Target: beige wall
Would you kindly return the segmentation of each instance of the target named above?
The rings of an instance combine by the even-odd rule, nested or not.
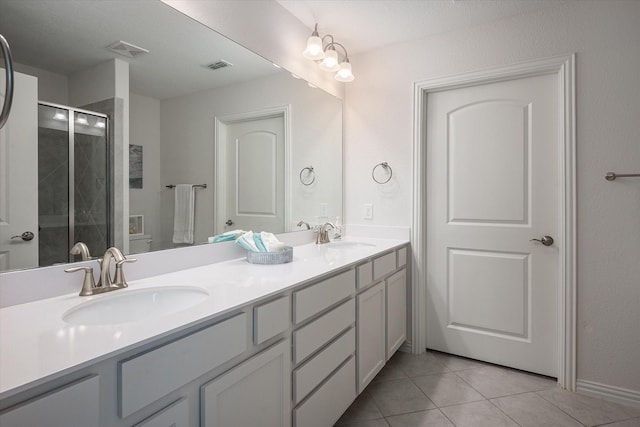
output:
[[[580,379],[640,392],[640,342],[637,326],[640,321],[640,180],[604,181],[606,171],[640,172],[640,86],[637,81],[640,74],[640,1],[582,1],[559,4],[554,8],[510,18],[491,24],[436,36],[353,57],[353,67],[359,69],[358,78],[345,87],[345,199],[347,223],[369,223],[377,225],[411,225],[412,202],[413,84],[417,81],[575,52],[577,75],[577,102],[578,290],[577,375]],[[379,161],[388,161],[394,170],[394,183],[383,192],[370,180],[370,169]],[[374,221],[362,220],[362,203],[374,203]],[[392,71],[383,64],[395,64]]]

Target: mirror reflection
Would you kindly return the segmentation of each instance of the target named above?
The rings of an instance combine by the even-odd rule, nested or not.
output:
[[[92,256],[99,256],[112,244],[132,253],[206,243],[211,236],[235,229],[278,232],[297,230],[301,220],[311,223],[336,219],[342,212],[342,101],[331,96],[157,0],[126,1],[22,0],[1,0],[0,28],[12,47],[16,77],[13,109],[8,124],[0,133],[8,148],[1,162],[9,186],[2,194],[5,217],[0,228],[0,270],[42,266],[82,259],[69,253],[75,242],[85,241]],[[31,230],[35,237],[28,241],[18,237]]]

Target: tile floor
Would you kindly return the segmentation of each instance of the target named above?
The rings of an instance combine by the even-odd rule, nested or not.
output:
[[[398,352],[350,407],[335,425],[342,427],[450,427],[553,426],[562,427],[585,426],[640,427],[640,408],[625,406],[561,390],[553,379],[436,352],[428,352],[419,356]]]

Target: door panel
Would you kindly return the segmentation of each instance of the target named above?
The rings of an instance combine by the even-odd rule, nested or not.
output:
[[[8,121],[0,131],[0,271],[38,266],[38,197],[37,166],[38,162],[37,145],[37,78],[15,72],[14,77],[15,89],[12,109]],[[27,231],[33,232],[34,236],[32,240],[26,241],[12,236],[18,236]],[[4,99],[5,82],[3,78],[0,82],[0,104]],[[0,75],[4,75],[4,70],[0,70]]]
[[[227,125],[226,151],[227,155],[226,192],[226,216],[222,222],[231,221],[225,229],[238,229],[259,231],[266,230],[276,233],[284,231],[284,211],[285,207],[284,182],[285,172],[284,157],[284,116],[277,116],[264,119],[249,120]]]
[[[558,236],[558,189],[557,185],[558,109],[556,75],[545,75],[430,93],[427,104],[427,347],[439,350],[552,376],[556,376],[556,301],[559,241],[548,247],[529,240],[544,235]]]

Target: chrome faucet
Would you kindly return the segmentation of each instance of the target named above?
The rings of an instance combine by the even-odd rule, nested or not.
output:
[[[98,260],[100,267],[100,278],[96,286],[93,274],[93,268],[88,266],[77,267],[66,269],[65,272],[70,273],[80,271],[85,271],[82,289],[79,294],[81,296],[93,295],[128,287],[124,276],[123,265],[126,263],[135,262],[136,259],[125,257],[120,250],[115,247],[109,247],[106,251],[102,259]],[[111,277],[110,268],[112,258],[115,262],[115,275],[113,281]]]
[[[322,244],[329,243],[330,241],[328,233],[328,227],[332,228],[330,229],[335,229],[335,228],[334,224],[330,222],[325,222],[327,223],[322,224],[317,231],[316,245],[317,244]]]
[[[310,230],[311,228],[308,222],[302,220],[297,223],[298,228],[304,225],[306,226],[306,230]]]
[[[70,253],[70,254],[75,255],[81,255],[81,257],[83,261],[90,260],[91,258],[90,252],[86,244],[80,241],[79,241],[71,248]]]

